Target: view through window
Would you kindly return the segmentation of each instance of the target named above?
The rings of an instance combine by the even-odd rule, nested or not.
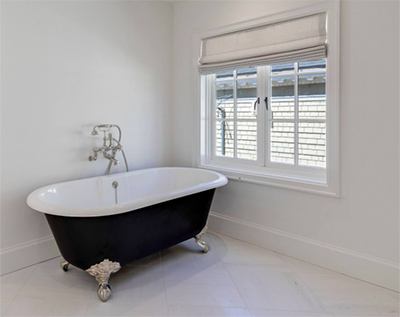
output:
[[[215,117],[214,139],[215,145],[215,156],[241,160],[253,161],[263,165],[276,164],[284,164],[290,166],[321,168],[326,168],[326,59],[289,63],[266,66],[239,68],[234,70],[220,72],[208,78],[214,81],[215,93],[214,107]],[[264,142],[262,149],[258,148],[260,144],[259,140]]]

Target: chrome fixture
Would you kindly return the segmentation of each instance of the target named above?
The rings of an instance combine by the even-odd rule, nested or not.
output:
[[[111,261],[108,259],[104,259],[103,261],[97,264],[93,265],[85,271],[95,278],[98,283],[98,288],[97,293],[100,300],[104,302],[108,300],[111,296],[111,288],[109,284],[109,279],[111,274],[119,271],[121,267],[120,263]],[[70,264],[66,260],[62,259],[60,265],[63,271],[67,272]]]
[[[109,284],[109,279],[111,274],[119,271],[121,267],[120,263],[111,261],[108,259],[104,259],[103,261],[97,264],[93,265],[88,269],[86,270],[90,275],[94,276],[98,284],[98,288],[97,293],[100,300],[104,302],[110,298],[111,294],[111,288]]]
[[[209,247],[207,243],[202,238],[204,234],[205,234],[207,230],[207,226],[205,226],[199,234],[195,236],[195,240],[197,244],[201,248],[203,253],[207,253],[209,251]]]
[[[63,271],[67,272],[69,268],[69,263],[63,259],[60,263],[60,265]]]
[[[89,161],[96,161],[100,151],[103,155],[103,157],[109,160],[109,163],[106,170],[106,175],[110,174],[112,165],[116,165],[120,162],[115,158],[118,151],[121,151],[124,160],[126,171],[128,171],[128,165],[125,153],[122,147],[121,143],[122,133],[121,129],[118,125],[114,124],[101,124],[95,126],[92,131],[90,135],[99,135],[99,131],[103,133],[103,145],[100,147],[93,147],[93,155],[89,155]],[[114,138],[112,131],[113,128],[117,129],[118,133],[118,138]]]

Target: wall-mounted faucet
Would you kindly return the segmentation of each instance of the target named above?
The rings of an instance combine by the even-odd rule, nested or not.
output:
[[[103,133],[103,145],[100,147],[93,147],[93,154],[89,156],[89,161],[96,161],[100,151],[103,155],[103,157],[109,160],[108,166],[106,170],[106,175],[110,174],[112,165],[116,165],[120,162],[115,158],[118,151],[121,151],[124,161],[127,172],[129,170],[128,165],[125,153],[122,147],[121,143],[122,133],[121,129],[118,125],[114,124],[101,124],[95,126],[92,131],[90,135],[99,135],[99,131]],[[117,129],[118,133],[118,138],[114,138],[112,131],[113,128]]]

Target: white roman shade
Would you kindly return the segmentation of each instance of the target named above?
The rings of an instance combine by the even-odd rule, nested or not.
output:
[[[201,55],[199,59],[199,67],[201,72],[211,72],[219,69],[242,66],[278,63],[288,61],[314,59],[326,57],[326,13],[319,13],[312,15],[251,28],[210,37],[202,39],[201,48]]]

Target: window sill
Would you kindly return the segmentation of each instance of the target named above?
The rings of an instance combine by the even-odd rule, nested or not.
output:
[[[273,172],[265,168],[263,171],[254,171],[249,169],[232,167],[228,167],[213,163],[200,163],[199,167],[216,171],[222,173],[231,180],[235,181],[244,182],[267,186],[271,186],[281,188],[299,191],[320,195],[332,197],[339,197],[338,192],[329,187],[326,183],[324,177],[318,178],[311,178],[304,176],[293,176],[283,175],[276,172]]]

